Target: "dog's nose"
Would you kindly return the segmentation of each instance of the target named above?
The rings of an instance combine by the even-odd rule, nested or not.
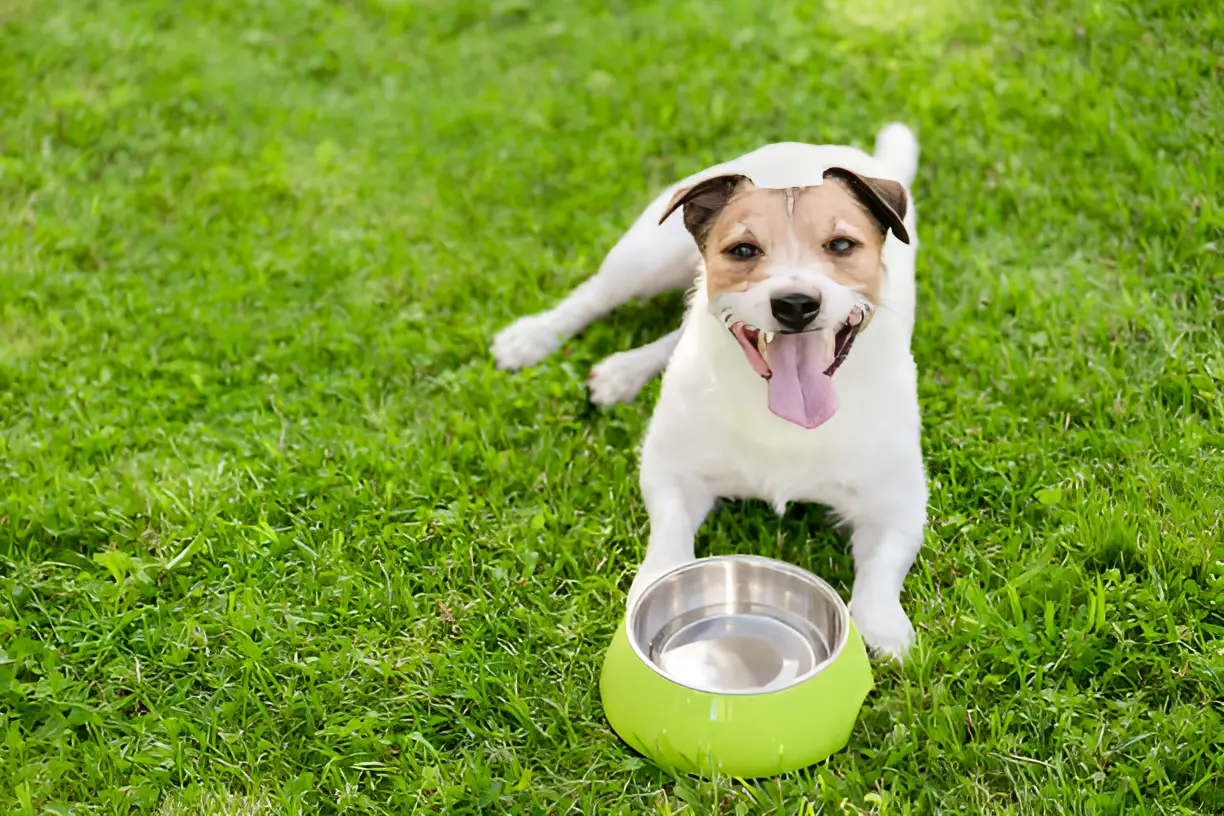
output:
[[[799,293],[793,293],[771,299],[771,309],[774,316],[784,329],[793,332],[801,331],[805,327],[816,317],[820,309],[820,298]]]

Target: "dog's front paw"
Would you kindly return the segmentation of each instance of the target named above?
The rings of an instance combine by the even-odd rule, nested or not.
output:
[[[597,405],[609,406],[614,404],[631,402],[656,372],[655,367],[643,362],[639,350],[613,354],[593,367],[587,380],[590,401]]]
[[[877,655],[902,662],[908,653],[915,636],[914,628],[899,602],[879,602],[857,603],[852,601],[850,611],[855,624],[867,645]]]
[[[494,338],[491,348],[491,352],[502,370],[517,370],[539,362],[558,349],[561,343],[561,339],[553,324],[551,315],[546,313],[521,318],[498,333]]]

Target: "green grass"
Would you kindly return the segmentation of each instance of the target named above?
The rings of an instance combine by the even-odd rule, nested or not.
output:
[[[1168,0],[1004,4],[978,0],[747,3],[487,0],[241,2],[11,0],[0,7],[0,812],[20,814],[405,813],[1224,813],[1224,156],[1224,19],[1215,3]],[[591,363],[676,325],[681,296],[624,308],[535,370],[499,374],[486,353],[491,334],[517,316],[546,307],[584,277],[661,184],[771,140],[869,142],[884,121],[910,122],[921,137],[918,357],[932,495],[927,543],[906,587],[921,645],[904,669],[882,668],[848,750],[806,773],[752,783],[672,779],[619,744],[601,717],[596,677],[645,537],[633,454],[658,389],[615,411],[588,410],[581,381]],[[853,577],[846,551],[813,510],[795,507],[781,520],[752,502],[722,511],[701,532],[700,551],[779,555],[817,571],[845,593]]]

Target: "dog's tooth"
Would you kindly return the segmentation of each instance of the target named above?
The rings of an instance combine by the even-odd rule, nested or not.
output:
[[[765,332],[764,335],[765,342],[767,345],[773,342],[775,336],[775,332]]]
[[[756,345],[759,353],[764,357],[766,352],[767,341],[765,332],[758,332]]]
[[[833,364],[835,359],[836,347],[836,332],[830,327],[824,329],[825,335],[825,342],[824,346],[825,356],[825,361],[824,366],[826,369]]]

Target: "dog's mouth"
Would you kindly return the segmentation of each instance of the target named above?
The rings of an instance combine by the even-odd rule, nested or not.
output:
[[[856,307],[839,330],[829,327],[794,333],[763,331],[736,319],[728,312],[723,313],[724,322],[743,350],[752,369],[768,382],[769,409],[780,417],[807,429],[815,428],[827,421],[837,411],[838,401],[831,379],[848,355],[858,332],[863,327],[864,313],[862,308]]]

